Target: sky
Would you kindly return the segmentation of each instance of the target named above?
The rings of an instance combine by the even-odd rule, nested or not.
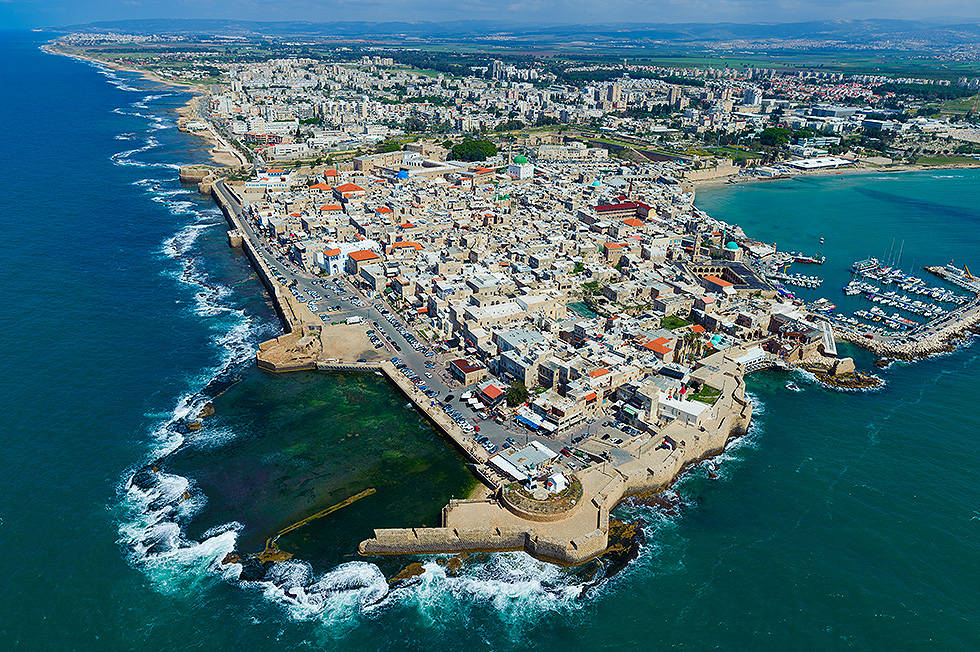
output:
[[[150,18],[215,18],[259,21],[304,20],[314,22],[351,21],[433,21],[486,19],[538,24],[634,22],[663,23],[696,22],[775,23],[835,19],[891,18],[927,20],[961,18],[974,22],[980,19],[980,0],[776,0],[364,0],[0,0],[0,28],[15,29],[58,26],[99,21]]]

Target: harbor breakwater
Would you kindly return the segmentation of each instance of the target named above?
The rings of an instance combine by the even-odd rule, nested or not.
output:
[[[980,298],[977,298],[938,321],[925,325],[923,329],[932,329],[910,336],[906,341],[896,341],[871,339],[858,332],[842,329],[837,334],[838,338],[864,348],[882,357],[911,361],[954,350],[970,331],[977,328],[980,323]]]

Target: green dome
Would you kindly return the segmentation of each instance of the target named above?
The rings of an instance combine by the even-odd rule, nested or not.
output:
[[[725,246],[725,250],[735,251],[739,250],[739,246],[733,241],[729,241]]]
[[[593,187],[600,187],[601,185],[601,181],[598,179],[597,179],[593,181],[591,185]]]
[[[524,165],[528,162],[527,158],[525,156],[518,154],[520,155],[515,156],[513,160],[514,164],[520,165]]]

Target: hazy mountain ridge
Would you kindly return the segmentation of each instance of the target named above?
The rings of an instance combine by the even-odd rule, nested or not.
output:
[[[736,41],[820,41],[854,44],[882,43],[890,41],[930,45],[980,44],[980,23],[968,22],[949,24],[907,20],[832,20],[774,24],[752,23],[685,23],[681,24],[621,23],[594,25],[532,25],[495,21],[473,20],[438,22],[367,22],[363,21],[319,22],[295,21],[269,22],[205,19],[157,19],[96,22],[62,27],[58,31],[105,31],[110,32],[257,37],[328,37],[351,38],[410,37],[439,39],[468,37],[501,38],[520,40],[542,37],[586,39],[609,41],[627,40],[683,44],[703,44]]]

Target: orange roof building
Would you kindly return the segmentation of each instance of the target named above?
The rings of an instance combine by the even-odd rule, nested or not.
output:
[[[356,262],[365,262],[371,260],[381,258],[378,254],[371,250],[358,250],[347,255]]]

